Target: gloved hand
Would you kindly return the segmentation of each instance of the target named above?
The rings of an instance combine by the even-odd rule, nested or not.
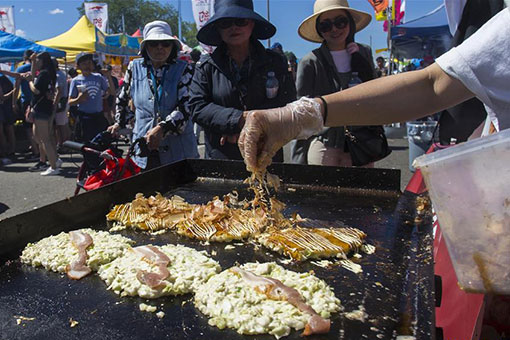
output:
[[[359,47],[357,43],[353,42],[350,42],[346,47],[348,53],[352,55],[354,53],[359,52]]]
[[[306,139],[315,134],[319,133],[323,128],[323,119],[319,102],[313,99],[303,97],[300,99],[288,104],[284,107],[274,109],[249,111],[238,142],[240,150],[249,171],[253,172],[262,171],[270,164],[272,158],[280,148],[293,139]]]

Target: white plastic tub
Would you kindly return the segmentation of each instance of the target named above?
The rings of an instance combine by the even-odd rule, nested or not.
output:
[[[497,134],[461,144],[417,158],[414,166],[421,169],[451,257],[460,287],[469,292],[491,292],[501,294],[510,294],[510,129]]]

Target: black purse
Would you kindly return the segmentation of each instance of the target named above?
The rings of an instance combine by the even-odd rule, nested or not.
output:
[[[346,146],[350,154],[353,166],[362,166],[382,159],[389,155],[391,152],[382,126],[363,126],[361,127],[345,127],[345,140]]]

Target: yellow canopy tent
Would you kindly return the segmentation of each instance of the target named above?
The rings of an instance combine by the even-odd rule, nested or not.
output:
[[[68,63],[74,61],[77,54],[83,51],[88,52],[96,52],[96,37],[95,26],[83,15],[76,24],[67,31],[53,38],[37,42],[38,44],[54,48],[65,51],[67,55],[66,59]]]

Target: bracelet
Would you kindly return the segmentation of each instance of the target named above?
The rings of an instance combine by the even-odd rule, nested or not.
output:
[[[325,100],[322,96],[320,96],[316,98],[318,98],[320,99],[322,103],[324,108],[324,112],[323,121],[324,125],[326,125],[326,122],[328,114],[328,108],[327,104]]]

